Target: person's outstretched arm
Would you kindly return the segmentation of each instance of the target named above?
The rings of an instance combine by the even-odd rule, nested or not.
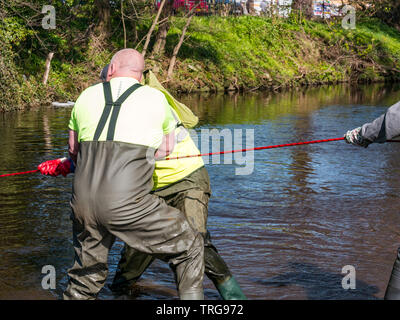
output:
[[[387,109],[386,113],[377,118],[373,121],[355,129],[348,131],[345,135],[346,142],[365,147],[372,143],[383,143],[387,141],[400,135],[400,101]]]

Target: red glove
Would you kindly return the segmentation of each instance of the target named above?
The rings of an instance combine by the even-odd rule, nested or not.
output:
[[[72,172],[73,164],[71,159],[67,158],[58,158],[60,159],[51,160],[44,162],[39,165],[38,166],[38,170],[44,175],[46,175],[57,176],[61,174],[65,177],[68,173]]]

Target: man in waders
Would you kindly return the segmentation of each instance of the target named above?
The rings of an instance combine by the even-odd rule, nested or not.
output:
[[[367,123],[362,126],[347,132],[345,135],[346,142],[367,148],[370,143],[383,143],[395,137],[400,136],[400,102],[399,102],[389,108],[386,113],[382,115],[370,123]],[[400,300],[400,247],[397,253],[397,257],[394,264],[389,282],[386,290],[385,297],[386,300]]]
[[[73,227],[73,242],[75,250],[75,261],[73,267],[68,271],[69,279],[68,286],[64,294],[64,299],[94,299],[105,283],[108,271],[107,260],[109,250],[117,237],[135,250],[169,262],[174,272],[180,299],[203,299],[203,278],[204,270],[203,237],[191,228],[182,212],[167,205],[164,200],[150,193],[153,187],[154,156],[169,153],[167,141],[173,142],[175,135],[175,120],[165,97],[160,91],[140,84],[144,67],[144,59],[140,53],[132,49],[125,49],[116,53],[110,63],[106,82],[89,87],[80,95],[73,108],[69,125],[69,148],[71,159],[52,160],[39,166],[42,173],[51,175],[66,174],[72,170],[71,165],[76,163],[71,203]]]
[[[167,204],[178,209],[184,213],[191,227],[202,235],[204,240],[205,273],[214,284],[224,300],[247,299],[224,261],[211,241],[210,234],[206,228],[208,213],[208,203],[211,193],[209,176],[201,157],[191,157],[186,159],[163,160],[156,161],[153,177],[154,185],[151,193],[164,199]],[[132,286],[141,276],[154,260],[155,258],[147,253],[138,251],[126,244],[121,254],[122,255],[111,289],[117,292],[128,292]],[[175,120],[175,145],[169,158],[175,158],[180,156],[201,154],[183,124],[171,105],[171,112]],[[165,89],[160,87],[161,86],[150,70],[146,74],[145,83],[163,90],[169,101],[173,104],[173,99]],[[100,75],[101,80],[105,82],[109,66],[105,66]]]

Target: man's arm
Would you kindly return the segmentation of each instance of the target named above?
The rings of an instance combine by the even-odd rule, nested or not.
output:
[[[175,129],[168,134],[163,136],[163,139],[161,144],[157,150],[155,154],[155,158],[156,160],[164,158],[168,156],[173,151],[175,144]]]
[[[70,157],[76,165],[77,157],[79,150],[78,134],[76,131],[69,129],[69,155]]]
[[[160,91],[164,112],[164,117],[162,125],[163,135],[161,143],[157,150],[155,154],[155,159],[157,160],[162,159],[169,155],[173,150],[175,146],[175,130],[179,121],[174,115],[172,109],[164,95]]]

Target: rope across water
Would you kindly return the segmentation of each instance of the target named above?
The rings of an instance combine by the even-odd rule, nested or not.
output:
[[[12,176],[26,174],[39,172],[39,170],[30,170],[32,171],[27,171],[23,172],[13,173],[0,175],[0,177],[3,177]]]
[[[340,138],[326,139],[309,141],[293,143],[275,145],[259,147],[245,149],[241,149],[226,151],[215,152],[200,154],[190,155],[175,157],[167,158],[163,160],[172,160],[188,158],[194,157],[207,156],[232,153],[253,151],[270,149],[294,146],[322,143],[326,142],[341,141],[346,139],[342,137]],[[12,173],[0,175],[0,178],[3,177],[19,175],[39,172],[39,170],[33,170],[29,171],[15,173]],[[400,140],[387,140],[387,142],[400,142]]]
[[[226,154],[239,152],[243,152],[269,149],[286,147],[302,145],[319,143],[337,141],[344,140],[344,137],[341,138],[327,139],[310,141],[293,143],[276,145],[260,147],[251,148],[247,149],[241,149],[226,151],[207,153],[204,154],[190,155],[178,157],[167,158],[164,160],[171,160],[203,156],[208,156],[222,154]]]

